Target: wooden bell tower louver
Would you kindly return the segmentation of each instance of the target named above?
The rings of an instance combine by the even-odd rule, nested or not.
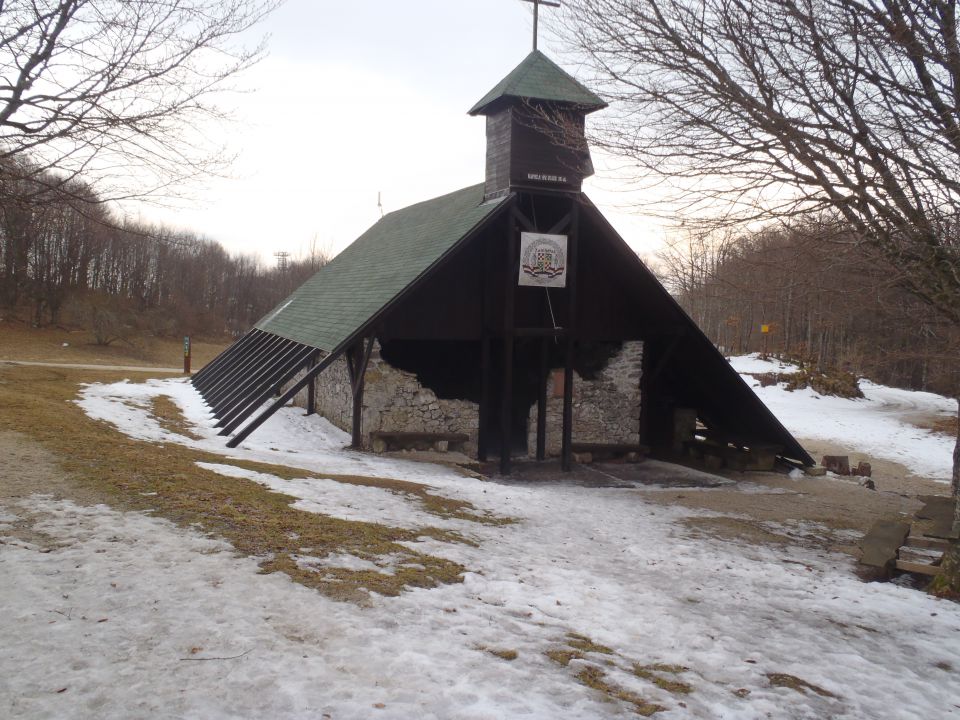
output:
[[[594,173],[584,133],[585,115],[607,106],[604,101],[573,78],[539,51],[534,49],[517,67],[470,109],[469,115],[484,115],[487,119],[487,137],[485,198],[497,197],[511,191],[556,191],[580,193],[583,179]]]

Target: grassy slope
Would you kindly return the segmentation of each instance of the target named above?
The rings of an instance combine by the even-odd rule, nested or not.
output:
[[[183,349],[182,338],[168,338],[138,337],[128,343],[117,341],[108,346],[96,346],[93,334],[86,330],[72,330],[60,328],[33,328],[22,322],[0,321],[0,360],[34,361],[91,364],[143,366],[182,367],[183,359]],[[197,370],[214,357],[230,343],[226,339],[221,342],[192,341],[192,368]]]
[[[271,491],[253,481],[228,477],[197,467],[196,461],[233,464],[284,477],[311,477],[307,471],[236,461],[171,443],[158,444],[132,440],[104,422],[90,420],[74,402],[81,382],[113,382],[125,377],[120,372],[0,366],[0,429],[18,432],[33,438],[59,457],[61,466],[83,489],[84,493],[119,509],[152,510],[184,527],[193,526],[228,540],[239,552],[262,558],[261,565],[265,572],[283,571],[295,580],[337,599],[362,600],[368,590],[393,596],[407,587],[428,587],[460,580],[463,567],[447,560],[417,553],[398,543],[426,535],[451,542],[468,542],[456,533],[435,528],[402,529],[364,522],[348,521],[291,508],[295,498]],[[400,494],[435,516],[486,524],[506,521],[477,513],[469,504],[428,495],[417,484],[363,477],[333,476],[339,482],[380,487]],[[390,556],[398,566],[394,574],[327,568],[322,573],[298,567],[294,557],[303,554],[320,557],[333,553],[349,553],[372,561]],[[173,403],[154,403],[153,410],[169,430],[182,429],[182,419]]]

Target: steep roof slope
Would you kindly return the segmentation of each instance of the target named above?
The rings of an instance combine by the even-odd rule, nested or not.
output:
[[[470,109],[469,115],[481,114],[501,98],[522,98],[575,104],[591,111],[606,107],[607,103],[572,77],[540,51],[534,49],[522,62]]]
[[[476,227],[491,217],[507,198],[501,198],[483,204],[483,185],[479,184],[405,208],[386,215],[254,326],[258,329],[326,351],[333,351],[425,272]]]

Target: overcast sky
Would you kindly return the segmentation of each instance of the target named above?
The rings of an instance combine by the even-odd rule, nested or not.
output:
[[[186,190],[190,200],[174,208],[128,206],[143,219],[189,228],[223,243],[232,251],[256,252],[269,259],[276,250],[302,254],[315,237],[320,246],[338,253],[378,219],[378,192],[387,212],[483,181],[486,126],[482,117],[469,117],[466,111],[531,51],[532,5],[520,0],[432,0],[384,1],[289,0],[257,30],[268,35],[268,56],[241,79],[249,93],[225,97],[220,103],[231,107],[236,121],[221,130],[223,143],[239,155],[229,178],[207,180]],[[654,249],[662,234],[656,223],[625,209],[631,201],[595,154],[597,173],[584,188],[631,245],[644,255]],[[580,70],[542,30],[540,48],[576,77]]]

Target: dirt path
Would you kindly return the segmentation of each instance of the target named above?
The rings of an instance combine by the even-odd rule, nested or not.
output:
[[[81,505],[93,505],[103,501],[101,497],[85,489],[60,468],[55,456],[29,437],[16,432],[0,431],[0,515],[10,514],[16,517],[5,532],[22,541],[45,548],[51,548],[63,544],[53,538],[35,530],[34,525],[40,516],[28,509],[29,503],[22,502],[32,495],[39,494],[48,495],[56,499],[69,499]]]
[[[70,369],[105,370],[127,372],[153,372],[183,374],[182,368],[118,365],[96,364],[62,363],[12,360],[0,359],[0,365],[6,364],[17,366],[46,367]]]

